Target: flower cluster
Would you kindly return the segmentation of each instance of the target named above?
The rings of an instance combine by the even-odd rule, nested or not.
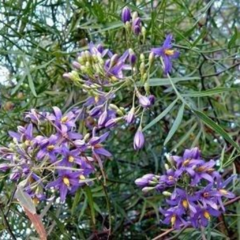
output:
[[[140,17],[139,17],[137,12],[131,13],[131,11],[127,6],[123,8],[121,16],[122,21],[126,26],[127,28],[131,27],[132,32],[136,35],[140,35],[138,34],[142,33],[144,34],[145,29],[142,25],[142,23]]]
[[[64,202],[68,193],[73,194],[79,188],[83,186],[93,184],[89,174],[95,173],[95,169],[94,164],[96,160],[101,166],[102,157],[109,157],[112,155],[103,147],[102,143],[108,136],[107,132],[99,136],[97,134],[97,129],[93,128],[90,133],[83,135],[77,132],[82,120],[83,114],[82,109],[74,109],[64,115],[58,107],[53,107],[53,112],[39,112],[33,109],[24,118],[28,123],[24,126],[19,126],[17,132],[10,131],[9,133],[13,140],[8,147],[1,147],[0,151],[0,155],[4,162],[0,166],[0,171],[8,171],[10,174],[10,180],[15,181],[22,181],[25,192],[29,194],[36,203],[41,200],[44,200],[48,189],[53,188],[59,190],[61,202]]]
[[[76,59],[72,64],[73,70],[63,74],[64,78],[72,82],[81,89],[85,97],[85,102],[83,105],[86,110],[87,126],[101,128],[111,128],[120,123],[131,124],[138,122],[139,124],[134,138],[133,145],[136,150],[141,149],[144,145],[144,136],[142,130],[142,120],[134,121],[137,119],[143,119],[143,113],[155,104],[155,98],[150,92],[150,87],[148,81],[151,74],[151,68],[153,65],[155,56],[162,57],[164,72],[169,73],[172,68],[172,59],[177,58],[179,53],[172,49],[172,36],[168,35],[162,47],[151,49],[147,62],[143,53],[137,53],[133,51],[134,45],[130,48],[124,50],[122,54],[115,53],[109,49],[104,47],[100,44],[96,45],[90,43],[87,50],[80,52]],[[138,16],[137,12],[132,13],[128,7],[124,7],[121,14],[121,18],[124,23],[126,28],[131,30],[136,35],[142,34],[146,31],[141,20]],[[117,101],[118,91],[126,88],[132,97],[132,104],[128,105],[129,103],[122,105]]]
[[[186,226],[192,226],[195,228],[203,227],[207,226],[211,216],[217,217],[225,210],[223,202],[223,198],[234,198],[234,194],[226,189],[226,186],[233,180],[233,176],[224,181],[218,171],[214,170],[215,161],[211,160],[206,162],[201,158],[198,148],[194,148],[190,150],[185,150],[183,157],[175,156],[170,157],[169,161],[171,165],[171,168],[167,167],[168,168],[165,174],[160,176],[148,173],[134,182],[146,192],[154,189],[168,197],[166,201],[168,208],[164,209],[160,209],[160,211],[165,217],[163,223],[172,225],[175,229]]]

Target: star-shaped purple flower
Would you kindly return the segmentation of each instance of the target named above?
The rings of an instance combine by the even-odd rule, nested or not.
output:
[[[159,56],[162,57],[164,64],[164,73],[167,74],[171,72],[172,68],[172,60],[178,58],[179,56],[179,52],[172,49],[172,40],[173,38],[171,34],[170,34],[168,35],[167,35],[165,40],[162,46],[158,48],[153,48],[152,47],[151,52],[153,52],[155,56]]]

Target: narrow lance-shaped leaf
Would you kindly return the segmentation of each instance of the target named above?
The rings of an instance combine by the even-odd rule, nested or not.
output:
[[[199,111],[195,110],[194,109],[194,113],[207,125],[212,129],[219,134],[227,141],[231,144],[240,152],[240,148],[239,146],[229,135],[221,126],[217,124],[207,116],[203,113]]]
[[[23,191],[23,188],[20,186],[19,185],[16,191],[15,195],[19,202],[21,206],[25,208],[29,211],[34,214],[36,213],[36,209],[34,204],[29,194]]]
[[[170,111],[174,106],[178,100],[179,99],[175,99],[175,101],[174,101],[160,114],[148,124],[143,128],[143,132],[144,131],[150,128],[158,122],[170,112]]]
[[[167,137],[164,142],[164,145],[166,145],[175,133],[176,132],[178,128],[181,123],[184,111],[184,109],[185,105],[183,103],[179,110],[176,118],[172,126],[170,131],[169,132]]]

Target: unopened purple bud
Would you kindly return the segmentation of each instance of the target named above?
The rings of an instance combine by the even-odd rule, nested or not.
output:
[[[15,181],[19,179],[20,175],[20,173],[16,172],[14,174],[13,172],[10,176],[10,180]]]
[[[105,124],[107,120],[108,114],[107,110],[104,110],[102,114],[100,116],[98,120],[98,126],[102,127],[103,125],[104,127],[104,123]]]
[[[152,174],[147,174],[143,176],[142,177],[135,180],[135,184],[140,187],[144,187],[149,186],[149,181],[151,181],[154,177],[156,175]]]
[[[130,10],[127,6],[123,8],[121,16],[122,22],[124,22],[125,23],[130,21],[131,19],[131,11]]]
[[[134,117],[135,109],[133,106],[130,111],[128,113],[125,119],[129,125],[130,124],[133,123],[135,116]]]
[[[72,63],[73,67],[80,70],[81,69],[81,65],[76,61],[73,61]],[[63,74],[63,76],[64,76],[64,75]]]
[[[143,148],[145,141],[143,133],[140,128],[139,128],[136,133],[134,137],[134,148],[135,150],[139,150],[139,149]]]
[[[4,163],[0,164],[0,171],[3,171],[4,172],[9,169],[9,165]]]
[[[137,59],[135,54],[132,49],[129,49],[129,61],[132,66],[135,65],[136,61],[136,59]]]
[[[104,50],[104,49],[102,45],[100,44],[97,45],[97,49],[101,54]]]
[[[70,73],[64,73],[63,76],[65,78],[71,80],[71,77]]]
[[[119,56],[116,54],[115,54],[111,57],[110,64],[109,68],[112,68],[115,64],[116,66],[117,61],[118,63]]]
[[[100,112],[102,108],[102,105],[98,105],[100,106],[97,106],[92,109],[91,110],[89,113],[89,115],[93,117],[97,116]]]
[[[146,108],[152,105],[150,99],[148,97],[141,95],[137,98],[139,98],[139,102],[142,107]]]
[[[148,97],[151,103],[151,105],[154,105],[155,101],[155,96],[153,95],[149,95],[149,97]]]
[[[134,20],[132,24],[132,28],[133,32],[137,35],[139,35],[141,31],[141,21],[139,17],[138,17],[135,19]]]
[[[111,127],[115,126],[120,119],[118,118],[113,118],[109,120],[108,120],[105,125],[105,127]]]

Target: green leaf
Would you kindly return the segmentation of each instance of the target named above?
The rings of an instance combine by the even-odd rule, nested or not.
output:
[[[230,40],[229,40],[228,44],[228,48],[229,48],[233,47],[236,43],[236,41],[238,38],[239,33],[237,28],[235,26],[234,31],[234,33]]]
[[[87,196],[88,202],[90,209],[92,221],[94,225],[96,224],[95,211],[94,207],[94,203],[91,190],[88,186],[86,188],[85,186],[85,191]]]
[[[176,118],[169,132],[167,137],[164,142],[164,145],[166,145],[172,137],[177,130],[179,126],[181,123],[184,111],[185,105],[186,104],[182,104],[182,105],[179,110]]]
[[[76,208],[82,196],[82,192],[80,188],[75,194],[74,200],[73,203],[71,210],[71,215],[73,216],[75,213]]]
[[[148,84],[149,82],[149,86],[162,86],[171,85],[171,83],[169,79],[170,78],[151,78],[150,80],[149,78]],[[200,77],[199,76],[196,76],[192,77],[183,77],[171,78],[172,82],[175,83],[183,81],[187,81],[200,80]],[[141,85],[141,83],[137,83],[140,85]]]
[[[239,151],[240,151],[240,147],[238,145],[229,135],[221,126],[217,124],[207,116],[203,113],[199,111],[195,110],[194,109],[194,113],[207,125],[213,130],[219,134],[227,141],[231,144]]]
[[[218,88],[208,89],[209,90],[199,92],[195,91],[190,92],[186,94],[182,94],[182,96],[193,97],[200,97],[211,96],[215,94],[218,94],[226,92],[239,90],[239,88],[227,88],[222,87]]]
[[[15,195],[19,202],[22,207],[24,207],[32,213],[34,214],[36,213],[36,209],[34,204],[29,194],[23,191],[23,187],[22,186],[18,186],[17,190],[16,191]]]
[[[143,131],[145,131],[150,128],[158,122],[164,117],[168,114],[168,113],[174,106],[178,100],[179,99],[175,99],[175,101],[174,101],[160,114],[148,124],[143,128]]]

